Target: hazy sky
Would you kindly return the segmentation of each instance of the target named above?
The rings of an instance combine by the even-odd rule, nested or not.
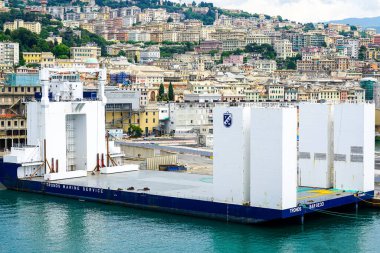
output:
[[[334,20],[352,17],[369,17],[380,16],[380,0],[205,0],[205,2],[212,2],[216,5],[224,8],[241,9],[256,13],[262,13],[272,15],[280,15],[285,18],[292,20],[303,22],[310,22]],[[189,0],[182,0],[182,2],[193,2]],[[196,0],[197,3],[202,1],[200,0]]]

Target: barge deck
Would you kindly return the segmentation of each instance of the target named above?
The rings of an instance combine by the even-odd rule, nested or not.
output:
[[[32,192],[84,200],[122,205],[151,210],[229,221],[249,224],[300,217],[302,222],[305,214],[312,213],[316,211],[340,207],[371,199],[374,193],[373,191],[362,193],[344,191],[333,189],[326,189],[299,187],[297,192],[298,198],[298,205],[293,208],[282,210],[270,209],[229,203],[213,198],[213,176],[171,172],[151,171],[136,171],[132,172],[113,174],[90,174],[86,177],[53,181],[49,182],[40,177],[29,179],[20,179],[15,182],[9,182],[8,188],[14,190]]]

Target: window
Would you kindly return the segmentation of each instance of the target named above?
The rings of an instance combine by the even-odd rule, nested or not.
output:
[[[146,119],[146,123],[148,123],[148,119]]]
[[[23,120],[20,122],[21,126],[24,126],[24,121]]]

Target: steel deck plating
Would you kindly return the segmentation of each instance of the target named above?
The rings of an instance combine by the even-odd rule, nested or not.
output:
[[[134,172],[111,174],[98,174],[85,177],[54,181],[53,183],[77,186],[134,192],[143,192],[145,187],[150,189],[146,192],[153,195],[209,201],[224,202],[224,200],[213,199],[213,180],[212,176],[172,172],[150,171],[136,171]],[[298,187],[298,202],[301,204],[308,204],[330,200],[352,195],[354,193],[331,189],[326,189]],[[33,181],[45,182],[42,178],[33,178]],[[135,190],[126,190],[131,187]]]

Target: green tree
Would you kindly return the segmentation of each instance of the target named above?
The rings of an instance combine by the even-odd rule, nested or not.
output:
[[[173,101],[175,100],[175,96],[173,86],[171,82],[170,82],[168,90],[168,99],[169,101]]]
[[[61,58],[65,56],[69,57],[70,53],[70,48],[64,44],[60,44],[56,46],[55,46],[52,51],[53,53],[57,58]]]
[[[261,54],[262,58],[271,60],[275,59],[277,54],[271,44],[263,44],[259,45],[255,43],[252,44],[248,44],[245,49],[246,52],[250,53]]]
[[[169,17],[167,21],[167,23],[172,23],[174,21],[172,17]]]
[[[126,56],[126,52],[124,50],[120,50],[118,54],[117,55],[117,56],[121,56],[125,57]]]
[[[160,101],[162,101],[165,93],[165,91],[163,83],[161,83],[159,87],[159,92],[157,100]]]
[[[142,136],[142,130],[140,126],[136,125],[130,124],[128,130],[129,135],[133,137],[137,138]]]
[[[276,60],[277,64],[277,68],[280,69],[295,70],[297,66],[297,61],[302,59],[301,55],[299,54],[298,54],[294,57],[289,57],[284,60],[285,59],[278,59]]]
[[[359,60],[364,61],[366,59],[366,55],[367,49],[365,46],[361,46],[359,50],[358,57]]]
[[[312,23],[306,23],[304,26],[303,30],[306,32],[312,30],[316,29],[315,28],[314,24]]]
[[[61,59],[69,59],[69,56],[67,55],[60,55],[56,58]]]
[[[20,66],[24,66],[26,62],[25,61],[23,57],[23,55],[21,51],[19,54],[19,64]]]
[[[212,56],[215,56],[216,53],[217,55],[218,51],[219,50],[211,50],[210,52],[209,50],[209,54]]]

